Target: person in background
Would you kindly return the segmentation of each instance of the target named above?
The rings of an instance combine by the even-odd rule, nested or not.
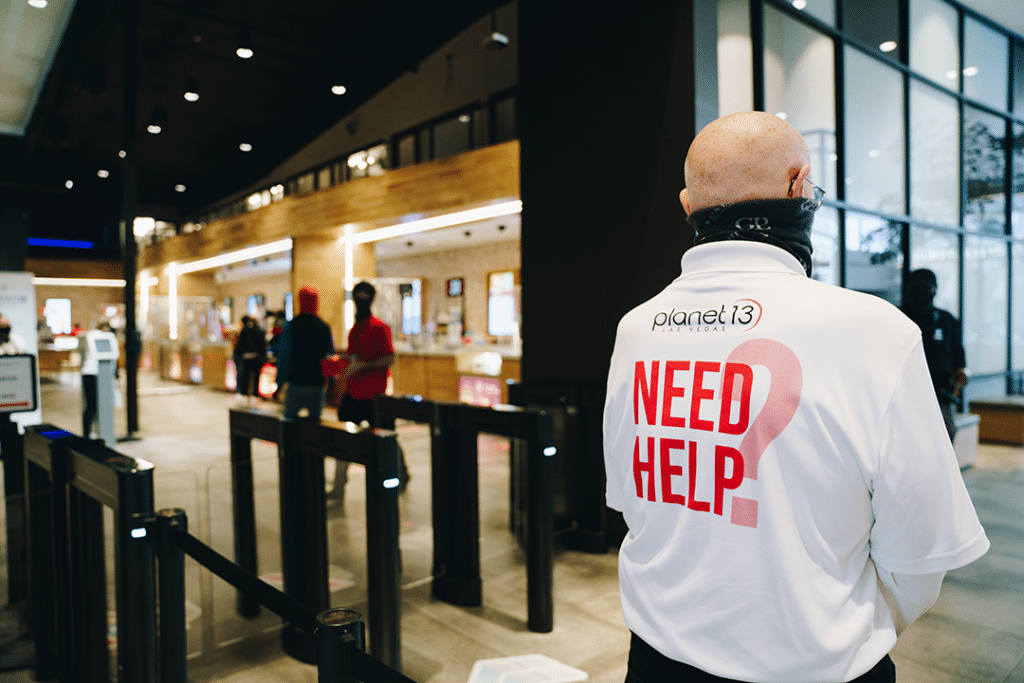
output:
[[[89,337],[100,336],[96,333],[111,333],[111,327],[108,321],[102,320],[97,324],[96,328],[83,334],[79,344],[79,349],[82,354],[81,369],[81,383],[83,400],[82,423],[82,435],[86,438],[92,438],[91,429],[97,420],[98,408],[98,384],[99,362],[95,355],[90,352]]]
[[[347,351],[349,362],[341,377],[345,387],[337,413],[338,419],[359,424],[366,422],[372,427],[376,427],[374,398],[379,394],[385,393],[390,369],[396,360],[390,327],[383,321],[372,314],[371,307],[377,291],[371,283],[363,281],[355,285],[352,295],[355,306],[355,323],[349,333]],[[343,500],[348,463],[338,460],[334,486],[328,495],[329,499]],[[403,454],[400,479],[403,490],[408,478]]]
[[[945,572],[977,560],[990,546],[973,507],[933,396],[919,329],[884,299],[812,280],[811,226],[823,192],[811,183],[808,145],[793,125],[765,112],[742,112],[712,121],[694,138],[686,158],[681,203],[695,232],[694,246],[682,255],[681,274],[656,296],[627,313],[618,324],[609,372],[604,417],[607,505],[622,512],[629,531],[621,544],[618,562],[624,621],[632,634],[626,682],[706,681],[891,683],[897,676],[889,654],[901,632],[937,600]]]
[[[13,355],[26,353],[26,346],[22,338],[18,335],[13,333],[10,319],[0,312],[0,355]]]
[[[256,320],[247,315],[242,318],[242,327],[239,333],[234,355],[236,364],[237,372],[236,393],[248,400],[250,396],[254,399],[259,396],[259,379],[260,371],[266,361],[266,339],[263,330],[256,324]]]
[[[937,279],[933,271],[919,268],[908,275],[907,292],[902,309],[907,316],[916,323],[921,330],[925,354],[934,389],[943,417],[949,438],[952,443],[956,435],[955,408],[959,393],[969,380],[959,321],[948,311],[935,307],[933,302],[937,291]]]
[[[323,358],[334,353],[335,348],[330,328],[318,315],[318,294],[313,287],[303,287],[298,294],[299,313],[283,327],[277,359],[277,382],[284,396],[283,417],[293,419],[299,417],[320,418],[325,400],[325,386],[321,363]]]

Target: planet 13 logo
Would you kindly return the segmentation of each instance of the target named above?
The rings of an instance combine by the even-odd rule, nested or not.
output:
[[[655,314],[652,325],[652,331],[722,332],[728,329],[748,331],[754,328],[759,322],[763,313],[762,305],[754,299],[740,299],[730,304],[725,304],[707,309],[662,311]]]

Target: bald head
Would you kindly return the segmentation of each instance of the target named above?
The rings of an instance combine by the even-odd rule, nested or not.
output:
[[[702,129],[691,144],[685,163],[686,188],[679,196],[687,213],[713,206],[757,199],[784,199],[804,196],[804,182],[810,170],[808,149],[805,141],[793,126],[773,115],[762,112],[740,112],[717,119]]]

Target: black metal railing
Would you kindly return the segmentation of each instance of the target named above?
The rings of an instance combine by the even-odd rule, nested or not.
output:
[[[474,606],[482,604],[482,584],[480,558],[479,486],[477,440],[481,432],[522,440],[525,453],[526,507],[527,526],[526,533],[528,628],[536,632],[550,632],[553,628],[553,560],[554,552],[553,475],[554,447],[551,412],[510,406],[484,407],[460,403],[435,402],[416,397],[382,396],[376,398],[375,416],[379,425],[393,427],[395,418],[425,423],[431,428],[434,549],[433,595],[452,604]]]
[[[399,459],[396,434],[389,430],[351,428],[347,423],[325,423],[309,419],[291,420],[270,409],[236,407],[229,411],[231,449],[233,504],[235,531],[235,562],[250,574],[257,575],[255,509],[250,441],[255,438],[278,444],[283,592],[318,612],[329,609],[328,553],[324,491],[323,457],[332,457],[366,466],[367,567],[370,653],[391,667],[401,668],[398,528]],[[285,652],[310,663],[314,655],[312,631],[288,627],[281,636]],[[249,618],[258,614],[259,606],[251,592],[238,592],[238,613]]]

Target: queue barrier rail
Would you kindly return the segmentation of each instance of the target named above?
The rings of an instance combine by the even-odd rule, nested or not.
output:
[[[237,406],[229,410],[233,513],[235,530],[235,562],[251,575],[257,575],[255,504],[251,449],[253,438],[278,444],[283,592],[318,612],[329,609],[328,554],[323,456],[365,465],[366,469],[367,568],[370,654],[392,668],[401,669],[398,517],[399,460],[397,438],[393,431],[378,429],[360,429],[345,423],[327,423],[312,419],[287,420],[275,409]],[[286,652],[300,660],[312,663],[316,655],[312,632],[291,625],[282,634],[282,644]],[[236,607],[240,615],[251,618],[259,613],[259,601],[253,593],[239,590]]]
[[[314,640],[314,662],[318,669],[318,680],[322,683],[416,683],[411,679],[365,652],[366,630],[360,612],[342,608],[327,609],[318,613],[307,605],[255,576],[188,533],[188,521],[185,512],[179,509],[163,509],[155,513],[150,524],[160,568],[158,586],[161,607],[159,617],[160,645],[160,683],[187,683],[187,663],[185,597],[185,555],[189,556],[236,589],[247,594],[258,604],[276,613],[295,627],[312,635]]]
[[[431,432],[431,446],[434,547],[434,575],[431,592],[437,598],[456,605],[475,606],[482,604],[482,585],[480,555],[479,483],[477,437],[482,432],[521,440],[525,454],[527,587],[528,630],[544,633],[553,631],[554,493],[554,443],[552,415],[550,411],[507,406],[484,407],[461,403],[435,402],[418,397],[381,395],[375,398],[375,416],[378,424],[393,429],[396,418],[429,424]]]

